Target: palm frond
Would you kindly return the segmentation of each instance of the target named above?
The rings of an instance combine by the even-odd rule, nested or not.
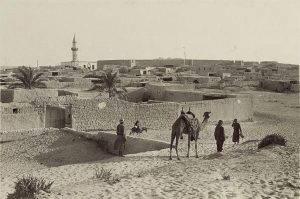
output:
[[[36,87],[37,88],[44,88],[46,87],[45,83],[41,82],[41,80],[39,79],[42,75],[44,73],[39,73],[35,75],[34,73],[34,69],[30,67],[26,67],[24,66],[18,68],[18,72],[14,75],[15,78],[22,82],[24,88],[29,89]],[[20,87],[20,83],[15,84],[19,87]],[[12,88],[14,87],[16,86],[12,86]]]
[[[11,84],[7,87],[10,89],[20,88],[24,88],[24,84],[22,83],[15,83]]]
[[[38,80],[43,74],[44,73],[40,73],[36,74],[32,79],[32,82],[34,82]]]

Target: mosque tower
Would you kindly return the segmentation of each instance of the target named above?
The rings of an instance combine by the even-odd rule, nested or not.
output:
[[[73,66],[77,66],[78,65],[78,61],[77,54],[78,49],[76,45],[76,42],[77,44],[75,37],[75,33],[74,35],[72,45],[72,49],[71,47],[72,53],[72,64]]]

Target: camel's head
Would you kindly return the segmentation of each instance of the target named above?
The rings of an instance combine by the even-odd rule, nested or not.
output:
[[[208,115],[212,113],[210,112],[204,112],[203,116],[205,120],[206,119],[210,118],[210,115]]]
[[[182,106],[181,114],[185,114],[184,109],[183,111],[183,107]]]
[[[189,109],[186,113],[188,114],[192,114],[191,110],[190,112],[190,106]]]

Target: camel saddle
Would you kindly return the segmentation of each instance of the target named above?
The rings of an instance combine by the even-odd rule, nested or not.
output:
[[[191,134],[191,141],[195,140],[195,136],[196,138],[195,134],[197,130],[199,127],[199,122],[197,118],[189,117],[189,115],[182,115],[182,117],[184,117],[186,119],[187,123],[187,127],[186,132],[183,133],[187,134],[190,130]]]

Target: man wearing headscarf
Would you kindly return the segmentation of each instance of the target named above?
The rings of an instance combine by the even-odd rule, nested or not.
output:
[[[124,124],[124,120],[122,119],[120,119],[120,122],[117,127],[117,137],[114,144],[114,149],[119,151],[119,156],[124,157],[123,152],[123,151],[125,147],[126,138]]]
[[[242,130],[240,125],[237,121],[237,119],[234,119],[233,123],[232,124],[233,130],[234,128],[232,140],[234,143],[234,144],[238,144],[239,142],[240,136],[243,138],[244,137],[242,133]]]
[[[223,121],[221,120],[220,119],[215,129],[214,135],[215,137],[217,148],[217,152],[222,152],[223,150],[223,146],[225,139],[225,135],[223,125],[222,127]]]

